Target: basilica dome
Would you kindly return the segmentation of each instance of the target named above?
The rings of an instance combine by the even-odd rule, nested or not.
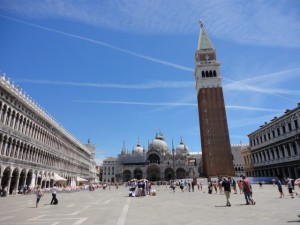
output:
[[[143,154],[144,150],[144,149],[139,143],[133,148],[132,153],[133,154]]]
[[[182,139],[181,139],[180,143],[176,148],[176,154],[186,155],[189,154],[189,149],[184,143]]]
[[[161,133],[157,133],[155,138],[149,145],[149,150],[151,150],[166,152],[168,151],[168,146],[162,134]]]

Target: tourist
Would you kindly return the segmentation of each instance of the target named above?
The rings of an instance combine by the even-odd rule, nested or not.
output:
[[[289,193],[292,199],[293,197],[294,199],[294,193],[293,195],[294,189],[294,183],[292,179],[290,178],[288,178],[287,181],[288,181],[287,185]]]
[[[54,185],[50,190],[50,191],[52,195],[52,199],[50,203],[50,205],[54,204],[54,205],[58,204],[58,201],[56,196],[57,192],[56,184],[54,184]]]
[[[184,191],[184,185],[183,181],[180,181],[180,185],[179,183],[180,187],[181,191],[182,190],[183,193]]]
[[[263,189],[263,184],[261,180],[259,180],[259,185],[260,189]]]
[[[230,207],[231,205],[230,201],[228,200],[230,199],[231,187],[230,181],[227,181],[229,180],[225,177],[224,177],[222,182],[221,184],[224,189],[224,191],[226,198],[226,206]]]
[[[217,193],[218,186],[217,181],[213,181],[213,185],[215,192],[216,195]]]
[[[241,194],[242,194],[243,188],[243,181],[241,180],[238,181],[238,185],[240,193]]]
[[[208,194],[212,194],[213,188],[213,184],[210,178],[207,178],[208,192]]]
[[[278,190],[280,194],[280,198],[284,197],[283,189],[282,188],[282,184],[280,180],[278,179],[276,179],[276,184],[278,188]]]
[[[249,199],[251,204],[253,205],[257,204],[256,203],[253,197],[252,185],[250,183],[250,188]]]
[[[236,181],[230,177],[228,177],[228,180],[231,184],[233,191],[234,189],[234,194],[237,194]]]
[[[192,181],[191,186],[192,184],[192,192],[194,192],[194,187],[197,183],[197,180],[194,178]]]
[[[251,193],[250,181],[244,176],[242,176],[242,185],[245,198],[246,202],[246,205],[249,205],[250,203],[250,191]]]
[[[40,186],[37,186],[37,189],[35,195],[36,193],[36,208],[38,208],[38,205],[40,200],[43,195],[44,195],[42,190]]]
[[[218,178],[218,180],[217,185],[219,190],[219,194],[223,194],[222,191],[223,193],[222,184],[222,178]]]

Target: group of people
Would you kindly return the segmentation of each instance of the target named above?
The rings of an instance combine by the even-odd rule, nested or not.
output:
[[[289,194],[292,197],[290,198],[294,198],[295,193],[297,196],[298,194],[296,190],[295,191],[295,186],[300,186],[300,179],[295,180],[290,178],[287,178],[284,182],[286,183]],[[280,196],[280,198],[284,197],[284,194],[282,186],[283,185],[281,180],[277,178],[277,179],[274,180],[274,183],[277,185]]]
[[[52,194],[52,198],[50,204],[51,205],[56,205],[58,204],[58,200],[56,196],[57,192],[57,188],[55,184],[50,190],[51,194]],[[41,190],[41,186],[37,186],[37,188],[35,192],[36,196],[36,207],[37,209],[40,201],[40,200],[44,195],[44,193],[42,189]]]
[[[219,176],[218,181],[213,181],[209,178],[207,179],[208,191],[209,194],[212,194],[214,188],[217,194],[217,190],[219,187],[219,193],[223,195],[223,190],[226,198],[226,206],[230,207],[231,206],[230,199],[231,190],[233,189],[234,190],[234,194],[237,194],[236,183],[236,182],[233,178],[229,177],[220,177]],[[240,188],[240,193],[243,192],[245,197],[246,203],[246,205],[255,205],[256,203],[253,197],[252,188],[250,181],[244,176],[242,176],[242,180],[238,181],[238,184]]]
[[[154,196],[156,195],[156,191],[151,189],[152,183],[145,179],[138,180],[136,179],[132,179],[129,183],[129,196],[132,197],[150,196]]]

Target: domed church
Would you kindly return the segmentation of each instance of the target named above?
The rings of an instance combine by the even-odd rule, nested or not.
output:
[[[126,148],[124,143],[121,153],[118,156],[118,173],[116,177],[118,181],[127,181],[131,179],[147,179],[151,181],[156,181],[160,180],[165,181],[176,179],[192,178],[199,177],[199,173],[201,166],[201,154],[190,154],[189,149],[181,138],[179,145],[175,148],[169,149],[168,145],[162,133],[158,132],[152,142],[148,143],[148,150],[144,149],[139,142],[135,146],[130,153]]]

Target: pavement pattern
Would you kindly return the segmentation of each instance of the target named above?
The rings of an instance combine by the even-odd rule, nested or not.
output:
[[[59,205],[50,205],[51,198],[51,194],[46,194],[42,198],[38,208],[35,208],[35,202],[36,198],[34,194],[28,195],[19,195],[0,198],[0,225],[7,225],[82,225],[172,225],[228,225],[236,224],[251,225],[255,224],[260,225],[271,225],[300,224],[300,219],[297,214],[300,214],[300,197],[291,198],[288,194],[287,189],[284,187],[285,198],[279,198],[279,194],[276,186],[266,185],[261,190],[257,185],[253,185],[253,194],[257,205],[245,205],[244,194],[231,194],[231,207],[226,207],[226,202],[225,195],[215,194],[207,195],[207,188],[205,185],[202,191],[196,188],[194,192],[183,192],[177,187],[175,193],[167,186],[152,186],[157,192],[157,196],[137,197],[128,197],[128,188],[121,186],[117,190],[113,187],[109,190],[98,189],[92,192],[88,191],[84,191],[71,193],[58,193],[57,197],[59,201]],[[296,190],[300,193],[300,189],[298,187]]]

